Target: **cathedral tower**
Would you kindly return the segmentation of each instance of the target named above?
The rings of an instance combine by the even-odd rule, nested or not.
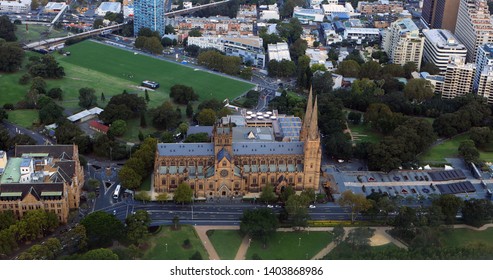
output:
[[[320,178],[321,156],[320,134],[318,128],[318,102],[316,96],[313,106],[311,102],[312,98],[312,93],[311,89],[308,99],[307,109],[302,129],[302,135],[300,135],[300,139],[304,142],[304,188],[307,189],[311,188],[318,192]]]

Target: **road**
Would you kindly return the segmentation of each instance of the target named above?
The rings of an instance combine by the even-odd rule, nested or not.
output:
[[[37,145],[44,145],[48,144],[52,145],[53,143],[54,142],[50,139],[36,132],[29,130],[17,125],[11,123],[6,120],[3,120],[3,124],[5,127],[9,132],[11,136],[13,136],[20,133],[20,134],[24,134],[29,136],[35,140]]]

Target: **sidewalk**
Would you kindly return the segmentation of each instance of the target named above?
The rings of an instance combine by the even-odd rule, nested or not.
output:
[[[220,260],[220,258],[211,242],[208,237],[206,233],[210,230],[239,230],[239,226],[194,226],[195,229],[205,248],[208,253],[210,261],[211,260]]]

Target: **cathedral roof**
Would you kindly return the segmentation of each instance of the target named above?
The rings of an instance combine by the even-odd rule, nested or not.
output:
[[[158,143],[158,152],[160,156],[183,156],[187,155],[202,156],[214,156],[214,143]]]
[[[223,148],[224,149],[222,149],[218,152],[217,159],[219,163],[223,158],[226,158],[230,163],[231,161],[231,156],[228,152],[228,151]]]
[[[233,154],[238,155],[276,155],[291,154],[303,154],[303,150],[304,144],[303,142],[237,142],[232,145],[233,150]]]

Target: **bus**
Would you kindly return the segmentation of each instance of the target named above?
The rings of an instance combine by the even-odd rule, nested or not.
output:
[[[141,86],[153,89],[155,89],[159,88],[159,83],[147,80],[146,80],[141,83]]]
[[[116,199],[114,200],[118,199],[120,193],[121,187],[122,186],[118,184],[116,187],[116,188],[113,195],[113,199]]]

